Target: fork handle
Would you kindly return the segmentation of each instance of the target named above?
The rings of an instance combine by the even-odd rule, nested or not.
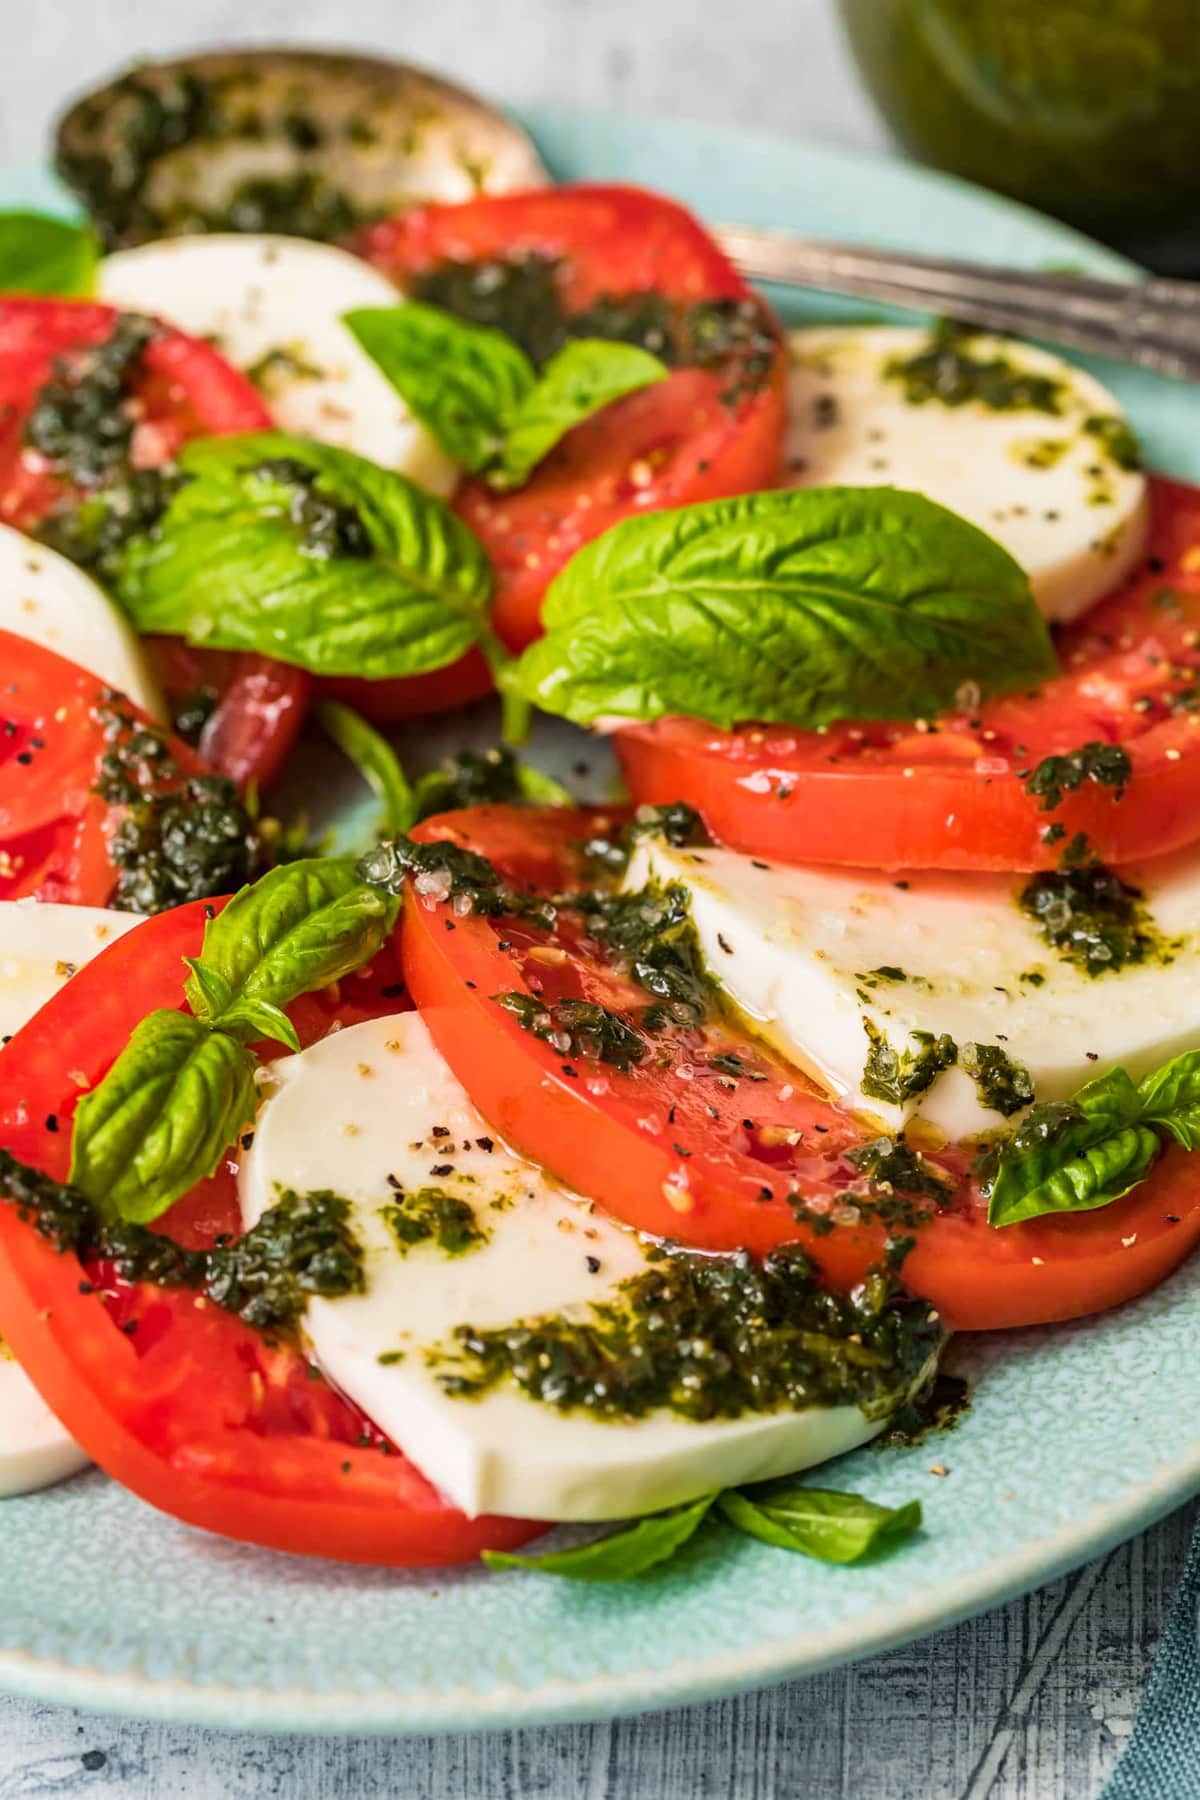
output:
[[[1200,380],[1200,284],[1161,277],[1129,282],[1008,268],[840,245],[754,227],[722,226],[716,229],[717,241],[744,273],[756,279],[887,301],[1119,359],[1177,378]]]

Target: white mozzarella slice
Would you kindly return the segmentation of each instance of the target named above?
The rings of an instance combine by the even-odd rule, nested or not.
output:
[[[113,254],[99,263],[97,296],[110,304],[159,316],[195,336],[209,338],[231,363],[254,378],[279,428],[351,450],[385,467],[405,474],[429,490],[445,496],[455,484],[455,468],[342,322],[342,314],[355,308],[396,306],[402,298],[383,275],[355,256],[336,247],[289,237],[251,234],[215,234],[167,239]]]
[[[65,1432],[0,1339],[0,1499],[27,1492],[58,1482],[86,1467],[89,1459]]]
[[[617,1424],[551,1408],[506,1385],[469,1400],[445,1393],[425,1355],[461,1326],[491,1327],[604,1301],[618,1282],[644,1268],[645,1244],[497,1143],[440,1055],[418,1013],[350,1027],[275,1065],[239,1181],[246,1226],[256,1223],[282,1190],[333,1189],[352,1202],[354,1228],[367,1253],[367,1289],[361,1296],[310,1300],[304,1325],[319,1365],[462,1511],[559,1520],[602,1520],[657,1510],[717,1488],[794,1471],[855,1448],[881,1429],[854,1406],[763,1414],[700,1424],[663,1412]],[[389,1175],[411,1192],[436,1185],[469,1202],[488,1235],[485,1243],[454,1258],[425,1245],[401,1251],[380,1214],[394,1194]]]
[[[166,718],[162,696],[137,637],[124,615],[95,582],[73,563],[10,526],[0,524],[0,628],[36,642],[90,671],[158,719]]]
[[[796,485],[892,486],[919,491],[974,523],[1002,544],[1027,572],[1039,607],[1047,619],[1071,620],[1118,584],[1142,552],[1149,523],[1145,476],[1121,467],[1087,428],[1088,420],[1122,418],[1116,400],[1094,377],[1048,352],[1008,340],[980,336],[969,341],[972,356],[1000,359],[1058,384],[1060,412],[992,409],[979,400],[949,407],[937,400],[909,403],[903,379],[887,372],[889,363],[908,359],[930,342],[927,331],[908,327],[802,329],[791,334],[786,459]]]
[[[1200,855],[1191,850],[1130,875],[1144,891],[1150,915],[1165,939],[1179,940],[1169,960],[1155,959],[1092,976],[1060,958],[1016,904],[1022,877],[906,872],[903,888],[883,872],[763,864],[732,850],[676,850],[657,840],[643,842],[629,867],[626,884],[680,882],[686,889],[705,963],[721,989],[754,1030],[846,1104],[894,1129],[915,1115],[946,1140],[968,1139],[1005,1125],[961,1066],[948,1069],[923,1094],[899,1107],[862,1092],[870,1020],[901,1051],[915,1030],[950,1035],[957,1044],[996,1044],[1032,1074],[1038,1100],[1063,1100],[1097,1073],[1119,1063],[1135,1078],[1200,1041]],[[903,970],[904,981],[879,971]]]
[[[137,914],[24,900],[0,903],[0,1045],[6,1042],[77,970],[108,944],[141,921]],[[27,1492],[65,1478],[87,1465],[88,1459],[59,1424],[0,1339],[0,1497]]]
[[[29,900],[0,901],[0,1044],[14,1034],[81,967],[110,943],[141,922],[140,915],[122,911]]]

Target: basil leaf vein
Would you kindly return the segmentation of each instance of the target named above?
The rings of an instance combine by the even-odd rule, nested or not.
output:
[[[489,625],[492,570],[481,544],[448,507],[407,480],[347,451],[282,433],[259,432],[192,441],[179,454],[182,483],[153,529],[134,536],[120,558],[116,579],[118,598],[140,630],[179,633],[195,644],[262,652],[321,674],[388,678],[445,667],[477,643],[496,667],[507,659]]]
[[[99,252],[97,241],[91,229],[45,215],[24,211],[0,212],[0,293],[77,296],[90,292]]]
[[[343,315],[346,326],[449,456],[502,490],[520,486],[567,432],[622,396],[666,378],[668,370],[658,358],[637,346],[596,338],[572,340],[552,357],[539,374],[529,357],[501,331],[464,322],[445,310],[412,300],[396,307],[356,309]]]
[[[177,1197],[214,1172],[224,1152],[255,1111],[254,1056],[244,1045],[182,1012],[162,1010],[142,1019],[102,1083],[80,1101],[75,1113],[70,1181],[88,1197],[102,1218],[146,1223],[160,1215]]]
[[[761,493],[626,519],[581,549],[552,581],[543,608],[544,635],[504,675],[505,684],[542,708],[586,725],[605,714],[648,719],[679,712],[725,727],[750,719],[813,728],[844,718],[919,718],[951,706],[966,679],[991,692],[1026,685],[1054,672],[1054,651],[1022,570],[1002,548],[977,528],[920,495],[892,489],[824,488]]]

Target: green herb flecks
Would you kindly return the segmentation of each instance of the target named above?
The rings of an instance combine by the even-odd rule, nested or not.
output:
[[[1138,471],[1143,465],[1141,447],[1135,432],[1121,414],[1090,415],[1084,422],[1083,430],[1097,441],[1102,451],[1123,471]]]
[[[103,487],[51,512],[37,527],[37,536],[53,549],[98,577],[106,586],[116,583],[126,548],[136,538],[152,535],[183,479],[172,463],[154,469],[132,470],[124,466],[114,471]]]
[[[884,1416],[921,1379],[941,1341],[942,1331],[932,1307],[906,1296],[879,1271],[848,1296],[821,1287],[815,1266],[798,1246],[788,1244],[759,1261],[744,1251],[716,1257],[674,1248],[619,1286],[610,1300],[590,1306],[587,1317],[551,1315],[482,1331],[465,1324],[429,1355],[439,1383],[449,1395],[469,1399],[509,1382],[540,1404],[619,1422],[663,1407],[691,1420],[730,1418],[787,1407],[855,1404],[870,1417]]]
[[[885,1032],[869,1017],[864,1016],[863,1022],[869,1045],[861,1086],[862,1092],[870,1098],[901,1105],[928,1089],[940,1073],[954,1065],[958,1059],[958,1048],[951,1036],[920,1030],[910,1031],[908,1047],[898,1051],[890,1043]]]
[[[463,751],[419,779],[415,787],[415,818],[419,821],[444,811],[487,804],[574,805],[574,798],[563,785],[541,771],[519,761],[509,746],[498,746],[482,752]]]
[[[474,1208],[466,1201],[441,1188],[430,1186],[413,1191],[401,1190],[381,1211],[381,1215],[402,1254],[417,1245],[430,1245],[444,1256],[456,1257],[481,1247],[488,1239],[489,1233],[479,1222]]]
[[[586,936],[601,946],[611,964],[655,998],[639,1022],[651,1032],[672,1025],[688,1028],[699,1024],[711,1006],[716,991],[707,971],[691,917],[687,890],[677,883],[660,888],[654,884],[633,892],[606,893],[590,891],[571,895],[565,903],[579,915]]]
[[[1009,1117],[1032,1103],[1035,1097],[1034,1082],[1027,1068],[1013,1060],[999,1044],[966,1043],[962,1049],[961,1064],[974,1083],[981,1103],[987,1109]]]
[[[935,402],[954,408],[973,402],[995,411],[1035,411],[1054,416],[1061,413],[1064,394],[1063,380],[1025,368],[1009,357],[993,353],[979,355],[973,348],[980,334],[976,328],[945,318],[935,326],[926,343],[911,356],[891,358],[885,366],[884,375],[902,383],[907,402],[915,406]]]
[[[132,313],[119,314],[109,336],[97,344],[74,347],[55,359],[52,375],[39,392],[25,425],[24,441],[60,475],[82,488],[95,488],[116,471],[128,465],[131,442],[137,419],[131,403],[132,386],[147,348],[161,330],[155,321]]]
[[[356,871],[366,883],[397,896],[402,893],[405,880],[410,879],[417,897],[431,906],[447,902],[458,915],[498,918],[508,915],[525,919],[549,929],[555,921],[555,907],[545,899],[510,888],[487,858],[444,839],[423,844],[403,835],[360,858]]]
[[[896,1136],[883,1135],[846,1152],[846,1159],[876,1187],[889,1191],[946,1202],[953,1196],[953,1182],[913,1148],[902,1135]]]
[[[136,719],[120,695],[105,690],[95,708],[108,743],[99,768],[95,791],[118,815],[109,845],[109,857],[117,871],[117,883],[109,904],[121,910],[152,913],[178,906],[189,900],[219,895],[241,887],[255,873],[262,852],[255,829],[231,779],[217,775],[181,775],[165,734],[155,725]]]
[[[1083,866],[1035,873],[1020,892],[1017,903],[1050,947],[1072,965],[1091,976],[1115,972],[1153,957],[1169,962],[1176,946],[1157,931],[1146,908],[1142,891],[1123,880],[1115,871],[1095,862]]]
[[[1064,795],[1077,790],[1087,782],[1112,789],[1114,800],[1122,800],[1132,776],[1132,763],[1128,753],[1122,746],[1101,741],[1089,741],[1076,750],[1062,755],[1050,755],[1041,760],[1033,769],[1019,772],[1028,793],[1039,802],[1042,811],[1052,811],[1061,805]]]
[[[647,1042],[640,1032],[609,1009],[594,1002],[569,997],[557,1000],[547,1000],[527,992],[511,991],[491,996],[497,1003],[516,1018],[523,1030],[549,1044],[560,1056],[586,1058],[607,1062],[625,1073],[643,1059],[648,1051]]]

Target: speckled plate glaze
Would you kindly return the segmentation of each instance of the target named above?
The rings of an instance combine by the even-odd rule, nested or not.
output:
[[[962,1343],[957,1360],[977,1384],[974,1407],[955,1433],[903,1453],[860,1452],[832,1468],[828,1479],[889,1502],[921,1498],[927,1529],[890,1559],[862,1570],[831,1568],[738,1539],[701,1542],[663,1574],[607,1589],[472,1571],[419,1576],[345,1569],[250,1551],[179,1527],[96,1474],[0,1508],[0,1687],[42,1698],[181,1721],[303,1732],[430,1732],[591,1718],[689,1702],[864,1656],[951,1623],[1046,1581],[1143,1528],[1200,1488],[1200,1397],[1194,1360],[1200,1339],[1200,1261],[1149,1297],[1093,1323]],[[532,109],[527,121],[560,176],[632,179],[676,194],[710,216],[1028,265],[1068,262],[1100,274],[1125,267],[1082,238],[1038,216],[936,175],[799,143],[675,123]],[[1149,377],[1105,367],[1159,467],[1200,479],[1200,395]],[[46,175],[0,180],[0,204],[63,204]],[[809,301],[788,316],[831,315],[836,303]]]

